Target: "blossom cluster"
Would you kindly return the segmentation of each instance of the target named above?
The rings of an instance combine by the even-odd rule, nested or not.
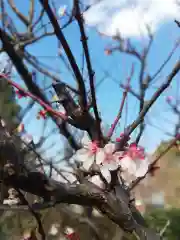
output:
[[[97,142],[92,142],[86,134],[82,139],[82,148],[77,151],[74,157],[76,161],[81,163],[82,167],[85,171],[89,171],[94,163],[98,165],[102,176],[106,179],[107,183],[111,183],[111,172],[116,170],[120,173],[121,177],[127,185],[137,178],[145,175],[148,171],[149,161],[147,157],[143,148],[134,143],[129,144],[124,151],[118,151],[116,148],[117,144],[110,142],[106,144],[103,148],[99,147]],[[102,188],[104,184],[99,175],[94,175],[90,180],[97,185]],[[115,140],[119,142],[119,139]]]

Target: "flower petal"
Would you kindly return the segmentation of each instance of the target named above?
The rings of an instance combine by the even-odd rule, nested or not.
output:
[[[94,162],[94,155],[90,157],[85,161],[83,163],[83,168],[87,171],[88,171]]]
[[[98,165],[102,163],[103,163],[103,162],[105,158],[105,154],[104,150],[100,148],[96,154],[96,164],[98,164]]]
[[[103,165],[100,169],[101,172],[103,176],[106,180],[109,184],[111,181],[111,175],[109,170],[107,166],[108,165]]]
[[[128,156],[126,156],[120,160],[120,165],[122,169],[123,170],[128,171],[130,174],[135,175],[136,171],[136,165],[134,161]]]
[[[120,165],[120,161],[122,157],[124,152],[122,151],[117,151],[119,152],[115,152],[113,155],[114,161],[119,165]]]
[[[81,140],[81,144],[86,147],[88,147],[91,142],[91,141],[88,135],[87,134],[86,132]]]
[[[104,149],[107,154],[112,154],[115,150],[115,144],[113,143],[109,143],[105,145]]]
[[[89,158],[89,154],[87,153],[89,153],[87,149],[83,148],[82,148],[80,149],[76,152],[76,153],[74,157],[76,160],[76,161],[80,162],[84,162],[85,161]]]
[[[103,189],[104,188],[104,184],[99,175],[94,175],[96,176],[93,176],[88,180],[93,183],[99,187]]]
[[[108,163],[107,166],[110,171],[113,171],[117,169],[118,168],[118,164],[115,162],[110,162],[112,163]]]
[[[137,177],[141,177],[145,175],[148,170],[148,165],[149,165],[147,160],[139,160],[137,165],[137,161],[136,164],[136,171],[135,176]]]
[[[136,178],[134,175],[130,174],[126,171],[127,172],[121,172],[121,176],[125,182],[126,186],[129,186],[130,182],[131,184],[133,180],[134,181]]]

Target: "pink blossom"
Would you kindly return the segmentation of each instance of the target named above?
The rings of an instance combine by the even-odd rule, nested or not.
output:
[[[112,54],[112,50],[110,49],[105,49],[104,51],[105,55],[109,56],[110,55]]]
[[[44,119],[48,118],[47,117],[47,110],[41,110],[38,112],[37,119],[43,118]]]
[[[166,99],[167,102],[170,103],[171,103],[174,98],[172,97],[174,96],[167,96]]]
[[[148,170],[149,163],[148,160],[145,155],[144,150],[142,147],[136,145],[136,143],[131,143],[127,151],[125,151],[123,155],[120,159],[120,164],[122,171],[123,171],[122,176],[128,182],[137,178],[138,177],[144,176]]]
[[[144,160],[145,156],[144,149],[141,147],[136,145],[138,144],[134,143],[131,143],[129,146],[128,150],[125,152],[125,154],[133,159],[139,159]]]
[[[100,164],[100,169],[101,173],[108,183],[112,182],[111,181],[111,173],[109,172],[116,170],[119,166],[120,161],[119,160],[122,155],[122,152],[116,152],[115,149],[115,144],[111,143],[107,143],[109,144],[106,144],[102,151],[104,152],[101,155],[101,159],[100,157],[97,161],[98,164]]]
[[[83,164],[83,168],[88,171],[94,162],[95,162],[99,159],[100,159],[104,156],[102,151],[101,150],[98,146],[98,143],[96,142],[92,142],[87,135],[84,135],[81,142],[83,146],[84,147],[80,149],[76,152],[75,157],[76,161],[84,163]],[[103,156],[101,156],[102,154]]]

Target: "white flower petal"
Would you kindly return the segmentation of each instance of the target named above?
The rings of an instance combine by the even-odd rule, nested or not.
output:
[[[131,185],[129,184],[132,183],[132,181],[133,181],[137,178],[133,175],[128,173],[128,171],[124,171],[126,172],[122,172],[121,175],[121,176],[125,182],[126,186],[127,186]]]
[[[100,147],[96,154],[96,164],[98,164],[98,165],[102,163],[103,163],[103,162],[105,158],[105,154],[103,149],[101,148]]]
[[[76,152],[76,153],[74,157],[75,157],[76,161],[81,162],[82,162],[86,161],[89,157],[89,153],[87,149],[83,148],[82,148],[80,149]]]
[[[63,6],[61,6],[58,10],[58,14],[60,17],[64,16],[67,9],[67,6],[65,5]]]
[[[116,163],[119,167],[120,165],[121,159],[123,152],[115,152],[113,155],[113,159]]]
[[[99,187],[103,189],[104,188],[104,184],[99,175],[94,175],[96,176],[93,176],[88,180],[93,183]]]
[[[115,150],[115,144],[113,143],[109,143],[105,145],[104,149],[107,154],[112,154]]]
[[[22,135],[21,139],[27,144],[31,143],[33,140],[33,139],[32,135],[24,133],[26,134]]]
[[[148,162],[145,160],[139,160],[139,164],[136,164],[136,172],[135,176],[137,177],[141,177],[145,175],[148,170]]]
[[[107,164],[108,169],[111,171],[113,171],[117,169],[118,167],[117,163],[112,161],[112,162]]]
[[[65,232],[65,234],[72,234],[74,231],[74,229],[70,227],[66,227]]]
[[[91,142],[91,141],[87,133],[86,132],[81,140],[81,144],[86,147],[88,147]]]
[[[94,155],[90,157],[85,161],[83,163],[83,168],[87,171],[88,171],[94,162]]]
[[[120,160],[120,165],[123,171],[124,171],[124,170],[129,172],[130,174],[135,175],[136,173],[136,166],[135,162],[129,157],[128,156],[124,157],[124,158]]]
[[[100,169],[101,172],[103,176],[106,180],[109,184],[111,181],[111,175],[109,170],[107,166],[108,165],[103,165]]]

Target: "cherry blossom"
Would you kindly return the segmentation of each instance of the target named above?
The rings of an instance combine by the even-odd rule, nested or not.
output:
[[[99,159],[97,159],[97,164],[100,164],[100,170],[103,176],[109,184],[111,181],[111,171],[117,170],[120,165],[120,157],[122,157],[123,152],[116,152],[115,145],[114,143],[110,143],[106,144],[102,151],[103,153]]]
[[[104,51],[105,55],[109,56],[110,55],[112,54],[112,50],[110,49],[105,49]]]
[[[21,202],[20,201],[20,200],[17,196],[17,192],[14,190],[16,189],[10,188],[8,191],[9,196],[8,199],[4,199],[3,204],[10,205],[16,205]]]
[[[87,135],[84,135],[81,142],[83,146],[84,147],[80,149],[76,152],[75,157],[76,161],[83,163],[83,168],[88,171],[94,162],[97,162],[95,163],[99,164],[98,160],[103,158],[104,154],[104,153],[101,148],[98,147],[98,143],[97,142],[93,142],[89,139]]]
[[[115,143],[109,143],[104,146],[104,148],[100,148],[97,142],[93,142],[89,139],[87,135],[85,135],[82,140],[83,149],[82,148],[76,152],[75,159],[80,162],[83,163],[82,166],[85,170],[89,170],[93,163],[99,165],[100,172],[107,182],[107,183],[111,183],[111,171],[118,170],[119,166],[122,171],[122,176],[124,180],[128,182],[133,180],[144,175],[148,170],[149,163],[145,155],[143,147],[138,146],[134,143],[131,143],[125,151],[116,151],[116,147]],[[97,185],[97,186],[104,189],[104,184],[100,176],[96,175],[96,176],[91,177],[90,181]]]
[[[73,228],[69,227],[66,227],[65,231],[65,235],[67,239],[72,240],[79,240],[80,238],[79,239],[79,234],[75,232]]]
[[[128,182],[137,178],[145,175],[148,170],[149,163],[148,160],[145,155],[144,150],[143,148],[138,146],[134,143],[131,143],[127,151],[125,151],[121,159],[120,160],[120,165],[123,172],[122,174],[121,174],[124,179]]]
[[[27,133],[26,133],[21,136],[22,142],[23,140],[26,144],[30,144],[33,140],[33,139],[32,135],[31,135]]]
[[[66,15],[67,7],[66,5],[62,6],[58,9],[58,14],[61,18],[62,17]]]
[[[55,236],[58,234],[59,224],[58,223],[54,223],[53,225],[52,223],[49,233],[50,235]]]
[[[22,124],[21,122],[15,130],[16,132],[21,133],[25,131],[25,128],[23,122]]]
[[[167,102],[170,103],[172,102],[174,98],[172,97],[174,96],[167,96],[166,99]]]
[[[37,119],[39,120],[41,118],[46,119],[47,115],[47,110],[41,110],[38,112]]]

